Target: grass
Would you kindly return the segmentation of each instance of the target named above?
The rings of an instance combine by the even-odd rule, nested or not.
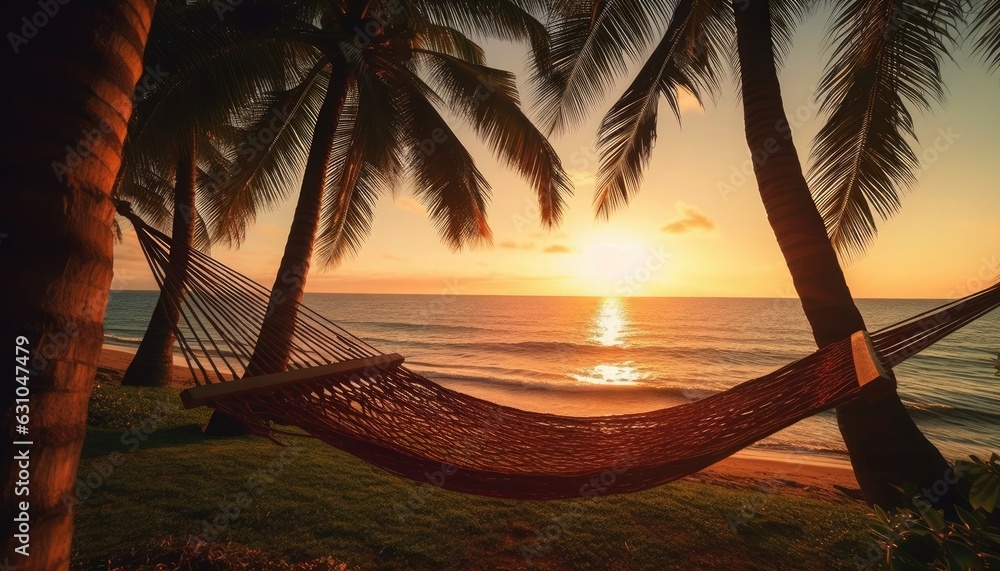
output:
[[[537,569],[847,569],[872,548],[865,511],[856,504],[834,504],[683,481],[642,493],[583,500],[531,503],[474,497],[401,480],[313,440],[296,438],[285,448],[260,438],[205,439],[199,429],[208,419],[207,410],[181,411],[176,390],[124,388],[99,379],[91,400],[90,423],[79,472],[74,550],[74,569],[134,568],[140,560],[152,568],[180,568],[181,551],[203,554],[202,561],[184,568],[210,569],[265,568],[337,569],[333,562],[345,562],[351,569],[521,569],[530,562]],[[240,563],[222,564],[229,552],[239,554]],[[215,563],[207,562],[204,555],[215,553]],[[170,566],[154,567],[169,559]]]

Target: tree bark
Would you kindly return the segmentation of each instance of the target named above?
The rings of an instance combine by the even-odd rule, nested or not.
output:
[[[12,397],[3,399],[4,438],[0,442],[0,495],[5,515],[0,525],[4,543],[4,560],[21,571],[69,569],[75,479],[86,426],[87,405],[103,340],[103,319],[113,272],[112,255],[114,206],[110,197],[132,108],[131,94],[142,71],[142,57],[155,3],[151,0],[97,0],[51,3],[59,11],[50,16],[33,0],[4,3],[3,29],[27,40],[8,47],[8,74],[16,80],[3,97],[4,128],[0,135],[0,241],[0,269],[6,293],[0,297],[0,323],[4,323],[4,344],[12,354],[16,339],[22,335],[30,351],[27,414]],[[22,546],[14,520],[27,507],[30,529],[27,558],[17,549]],[[13,445],[11,436],[23,420],[27,420],[26,445]],[[18,494],[24,474],[18,474],[27,465],[30,495]],[[14,456],[26,451],[29,461],[14,461]]]
[[[171,250],[168,262],[172,270],[166,277],[148,326],[136,354],[122,378],[122,384],[129,386],[166,386],[171,383],[173,370],[174,336],[173,329],[180,319],[180,309],[184,293],[183,277],[187,272],[190,257],[188,249]],[[196,216],[195,203],[197,172],[195,140],[192,133],[191,140],[185,143],[179,152],[176,170],[172,239],[191,248],[194,243],[194,233]]]
[[[783,106],[773,50],[769,4],[768,0],[733,0],[747,143],[752,154],[755,174],[761,198],[817,344],[821,348],[867,328],[854,302],[836,254],[804,177]],[[894,488],[909,482],[924,488],[947,476],[948,463],[912,422],[897,394],[893,393],[873,402],[856,402],[837,409],[838,422],[858,481],[867,502],[889,508],[903,505],[908,500]]]
[[[287,365],[295,332],[295,320],[302,298],[319,225],[333,143],[346,96],[347,86],[346,74],[335,67],[326,96],[320,110],[311,143],[302,185],[285,249],[271,292],[270,301],[245,376],[251,376],[284,371]],[[231,436],[249,433],[248,429],[237,420],[218,410],[213,413],[205,433],[214,436]]]

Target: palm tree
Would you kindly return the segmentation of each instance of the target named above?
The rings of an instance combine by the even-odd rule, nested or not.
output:
[[[32,371],[25,382],[30,395],[30,410],[16,409],[15,399],[4,399],[3,425],[13,429],[22,414],[30,417],[23,439],[32,445],[14,445],[9,437],[2,440],[3,484],[2,488],[4,557],[23,571],[68,569],[72,531],[72,496],[86,424],[87,404],[102,342],[102,324],[112,276],[113,205],[110,199],[131,109],[130,95],[142,72],[142,54],[155,3],[142,0],[95,0],[59,5],[59,12],[19,48],[8,69],[18,86],[5,94],[2,166],[4,192],[0,198],[3,240],[0,244],[0,266],[8,291],[0,302],[0,319],[16,337],[6,336],[7,343],[31,350],[18,365]],[[41,9],[31,0],[5,3],[5,30],[21,29],[21,16],[30,17]],[[24,501],[30,501],[30,557],[15,551],[21,544],[13,520]],[[19,468],[14,455],[29,448],[31,476],[30,498],[16,493]]]
[[[960,13],[957,0],[917,4],[893,0],[854,0],[837,6],[831,37],[840,37],[821,87],[821,100],[831,118],[817,138],[812,193],[802,170],[782,104],[777,68],[795,25],[818,3],[806,0],[705,0],[601,2],[552,0],[552,8],[559,16],[553,24],[552,73],[538,82],[550,128],[564,129],[581,119],[631,60],[645,60],[635,79],[603,119],[597,139],[601,156],[595,200],[596,211],[603,216],[622,206],[638,191],[656,136],[657,105],[662,95],[679,119],[678,96],[683,89],[698,97],[718,91],[718,68],[728,56],[739,76],[747,139],[763,204],[819,348],[866,328],[840,267],[835,245],[843,254],[861,250],[873,237],[875,223],[868,200],[884,218],[896,210],[898,184],[909,182],[916,164],[905,135],[911,128],[904,100],[919,104],[942,93],[939,65],[953,39]],[[839,408],[836,414],[860,485],[868,502],[890,507],[904,502],[896,487],[906,482],[928,485],[944,477],[949,465],[912,422],[896,393],[872,402],[860,402]],[[980,48],[997,61],[997,37],[998,3],[990,2],[978,21],[984,37]],[[655,44],[646,58],[643,44]]]
[[[276,108],[311,117],[314,126],[308,135],[296,134],[274,144],[295,147],[275,154],[304,160],[304,174],[288,239],[271,293],[271,301],[248,370],[248,375],[285,370],[294,332],[294,323],[316,247],[323,264],[334,265],[359,249],[371,226],[376,199],[410,180],[446,243],[454,248],[491,239],[485,211],[491,189],[470,155],[439,110],[447,108],[465,120],[506,165],[520,172],[537,193],[544,224],[556,224],[570,186],[559,159],[549,143],[522,112],[513,74],[486,66],[482,49],[458,28],[475,34],[531,41],[538,55],[546,50],[544,27],[514,0],[495,2],[487,15],[477,3],[437,0],[411,0],[404,2],[346,2],[339,5],[322,3],[315,14],[283,24],[315,49],[301,84],[262,100],[259,117],[268,118]],[[236,185],[228,185],[223,193],[233,199],[211,218],[223,222],[217,233],[238,240],[257,208]],[[246,168],[259,169],[278,195],[287,187],[292,170],[273,162],[268,169],[250,162]],[[242,430],[217,412],[207,430],[218,435]],[[365,37],[350,35],[345,42],[343,30],[362,30]],[[255,180],[240,174],[235,180]]]
[[[175,0],[159,2],[144,60],[165,79],[143,90],[126,142],[123,166],[119,173],[116,196],[130,202],[147,221],[162,227],[172,226],[172,239],[189,247],[207,248],[211,242],[205,222],[194,201],[199,188],[212,201],[210,174],[229,168],[232,142],[223,140],[230,119],[245,102],[286,83],[295,69],[287,64],[295,49],[286,42],[241,33],[239,29],[220,22],[213,5]],[[142,341],[122,380],[122,385],[165,386],[171,382],[173,370],[174,328],[178,324],[183,282],[169,284],[161,291]],[[187,249],[179,248],[171,251],[172,276],[183,276],[187,267]],[[241,192],[254,193],[261,190],[254,184],[242,184]]]

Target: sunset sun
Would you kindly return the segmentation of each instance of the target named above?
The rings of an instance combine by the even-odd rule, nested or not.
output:
[[[639,292],[640,286],[654,280],[663,280],[665,254],[660,249],[635,238],[624,236],[607,236],[587,242],[579,248],[581,252],[576,267],[578,279],[595,294],[604,295],[632,295]]]

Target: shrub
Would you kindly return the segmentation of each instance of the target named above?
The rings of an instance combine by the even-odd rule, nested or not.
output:
[[[1000,501],[1000,455],[993,454],[988,462],[972,456],[970,461],[957,461],[954,468],[957,490],[967,501],[972,510],[956,506],[957,521],[948,521],[941,510],[934,509],[929,501],[919,493],[908,493],[913,499],[912,508],[901,508],[890,514],[879,508],[875,508],[876,522],[873,527],[880,543],[886,549],[886,564],[891,571],[918,569],[963,570],[1000,569],[1000,510],[996,509]]]

